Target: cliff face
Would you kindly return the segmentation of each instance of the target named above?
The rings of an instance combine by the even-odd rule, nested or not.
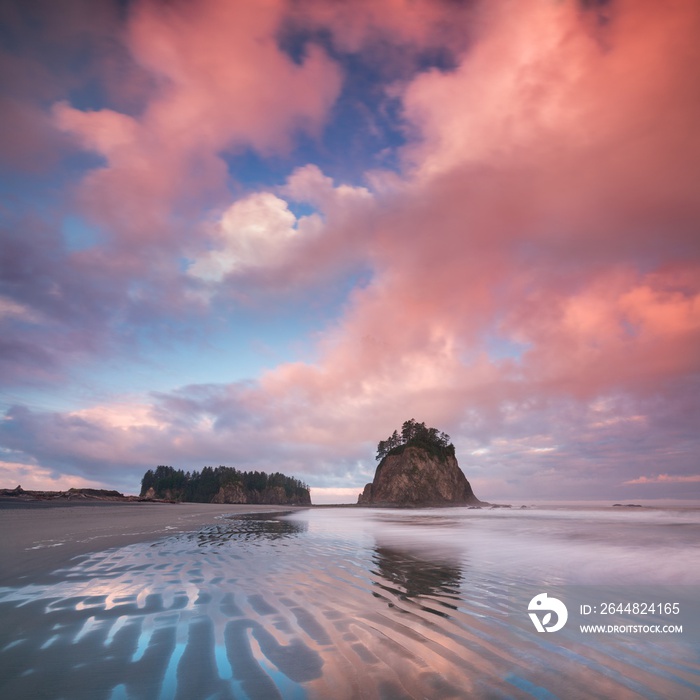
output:
[[[458,465],[456,457],[449,455],[442,459],[434,456],[421,447],[408,446],[400,454],[388,455],[378,464],[373,483],[367,484],[357,500],[359,505],[394,505],[410,507],[438,505],[477,505],[481,502],[475,496],[468,481]]]
[[[213,498],[211,503],[224,504],[242,504],[287,505],[311,505],[310,495],[308,490],[289,497],[282,486],[269,487],[261,491],[244,489],[238,484],[222,486]]]
[[[238,484],[221,486],[216,494],[212,499],[212,503],[221,504],[242,504],[248,502],[247,495],[243,488]]]

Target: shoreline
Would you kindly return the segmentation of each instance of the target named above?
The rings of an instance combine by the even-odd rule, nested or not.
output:
[[[166,502],[76,501],[17,501],[13,499],[1,499],[0,504],[0,529],[4,536],[0,540],[0,587],[9,587],[44,581],[54,571],[67,565],[77,557],[141,542],[154,541],[170,535],[197,530],[222,516],[303,510],[304,506],[229,504],[170,503]]]
[[[258,504],[212,504],[159,501],[93,499],[89,498],[40,500],[0,496],[0,528],[5,536],[0,541],[0,587],[11,587],[46,581],[53,572],[74,562],[77,557],[141,542],[152,542],[175,534],[196,531],[223,516],[262,513],[276,513],[309,510],[344,509],[384,509],[388,507],[351,504],[313,504],[309,506]],[[517,512],[523,510],[607,510],[611,512],[632,513],[646,510],[669,509],[656,505],[619,504],[607,503],[588,507],[552,504],[510,508],[496,505],[497,510]],[[697,510],[697,505],[684,507],[670,506],[671,510]],[[490,512],[494,506],[483,508]]]

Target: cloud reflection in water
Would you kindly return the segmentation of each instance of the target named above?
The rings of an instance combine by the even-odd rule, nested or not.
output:
[[[91,555],[53,575],[53,583],[0,589],[0,696],[20,700],[39,697],[102,700],[157,700],[313,698],[490,698],[496,696],[524,698],[547,692],[564,698],[572,684],[619,697],[633,697],[642,687],[663,698],[700,690],[698,663],[682,640],[582,640],[569,635],[536,635],[512,594],[514,586],[522,584],[523,569],[513,569],[509,578],[492,554],[509,548],[524,560],[528,543],[532,551],[557,545],[561,531],[593,530],[592,519],[551,516],[462,513],[389,513],[357,509],[224,518],[201,530]],[[586,538],[567,539],[571,559],[594,546],[605,557],[609,550]],[[665,543],[673,521],[655,524],[640,537]],[[542,585],[541,572],[531,569],[532,585]],[[554,527],[546,538],[545,521]]]

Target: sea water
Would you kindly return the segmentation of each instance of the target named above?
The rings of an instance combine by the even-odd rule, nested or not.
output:
[[[0,698],[124,699],[287,698],[700,698],[700,639],[698,617],[700,582],[700,509],[569,508],[421,509],[326,508],[223,517],[201,530],[89,555],[54,573],[49,582],[0,589]]]

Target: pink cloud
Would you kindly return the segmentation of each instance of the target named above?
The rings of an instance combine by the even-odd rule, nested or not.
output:
[[[249,5],[233,4],[219,0],[207,0],[194,6],[186,5],[164,11],[161,5],[150,2],[141,4],[131,23],[130,45],[139,62],[165,81],[160,97],[150,105],[146,117],[148,124],[161,129],[167,138],[176,136],[200,147],[215,149],[242,144],[267,152],[287,148],[291,131],[299,128],[313,134],[323,123],[340,87],[340,72],[319,47],[310,45],[301,63],[297,65],[278,47],[275,36],[285,8],[283,1]]]
[[[489,3],[480,36],[455,71],[447,74],[434,70],[419,76],[406,86],[403,95],[407,118],[415,125],[419,139],[407,149],[407,157],[425,176],[470,163],[485,162],[510,169],[532,165],[546,172],[555,168],[560,178],[576,176],[595,187],[594,177],[603,177],[606,184],[622,171],[628,176],[619,184],[652,182],[670,196],[687,194],[692,185],[679,176],[691,174],[679,131],[686,134],[698,110],[696,48],[690,28],[698,25],[698,8],[682,0],[660,11],[656,2],[617,1],[613,21],[607,26],[605,47],[589,32],[576,3],[540,3],[527,0],[514,6],[508,3]],[[686,165],[671,182],[662,178],[669,165]],[[698,143],[687,144],[695,153]]]
[[[417,51],[430,47],[451,48],[464,47],[472,33],[475,10],[469,3],[454,3],[429,0],[389,0],[379,3],[368,0],[356,0],[352,5],[322,0],[304,0],[295,5],[287,20],[294,28],[306,29],[314,27],[329,31],[337,48],[344,52],[367,52],[375,62],[407,60],[406,47]],[[403,50],[399,56],[393,56],[389,48],[391,44],[401,46]]]
[[[106,166],[91,172],[84,181],[80,195],[87,212],[131,247],[171,239],[175,229],[172,214],[201,214],[201,205],[211,206],[225,194],[226,168],[219,155],[222,151],[251,147],[265,154],[286,150],[294,133],[316,134],[324,122],[340,88],[340,71],[318,46],[310,46],[300,64],[294,63],[277,45],[275,38],[284,3],[236,5],[218,0],[209,0],[192,5],[163,6],[152,1],[139,4],[130,18],[126,42],[135,61],[155,78],[157,88],[140,116],[129,116],[109,109],[87,112],[61,103],[55,106],[56,125],[75,136],[83,147],[105,156]]]
[[[620,385],[632,391],[637,387],[646,390],[695,371],[698,365],[697,349],[700,339],[697,291],[677,284],[676,271],[668,270],[645,276],[628,269],[614,267],[604,272],[593,273],[574,290],[566,291],[542,285],[535,293],[526,296],[522,303],[515,303],[503,326],[504,332],[529,347],[525,357],[525,365],[532,379],[569,391],[591,393]]]
[[[661,474],[650,477],[642,476],[632,480],[625,481],[624,485],[649,484],[669,484],[692,483],[696,483],[700,482],[700,475],[678,475]]]
[[[661,474],[657,483],[695,483],[687,457],[696,446],[697,396],[692,380],[700,368],[700,199],[697,194],[700,120],[698,6],[692,3],[616,2],[605,29],[595,28],[577,3],[521,2],[484,4],[454,71],[428,71],[394,89],[402,101],[410,143],[403,150],[402,173],[373,173],[374,190],[334,182],[313,164],[300,168],[277,191],[252,193],[224,206],[222,150],[249,146],[263,153],[283,152],[296,129],[313,135],[322,125],[340,85],[339,68],[317,47],[297,66],[273,41],[285,18],[282,4],[239,6],[211,1],[196,6],[143,4],[132,17],[128,42],[139,64],[159,81],[159,90],[138,117],[107,110],[89,113],[64,105],[55,107],[56,122],[107,161],[82,184],[86,204],[138,250],[148,235],[158,242],[185,235],[164,226],[180,197],[216,202],[221,212],[206,236],[210,253],[195,245],[190,276],[224,287],[233,273],[245,289],[253,289],[250,267],[269,288],[284,289],[351,260],[370,266],[372,278],[349,295],[341,317],[318,334],[315,361],[282,363],[247,385],[185,387],[153,398],[152,422],[124,426],[115,408],[107,406],[79,415],[12,414],[19,449],[34,442],[47,453],[62,452],[87,472],[107,454],[136,467],[166,459],[203,461],[234,458],[320,480],[364,478],[373,471],[371,445],[411,416],[450,431],[479,484],[513,493],[596,492],[600,483],[616,484],[664,458],[683,481]],[[337,3],[303,5],[349,52],[368,46],[394,27],[401,41],[427,47],[439,33],[440,4],[420,3],[404,18],[405,3],[365,4],[343,23],[344,11]],[[320,213],[305,238],[287,200],[311,203]],[[263,454],[247,446],[266,444]]]
[[[63,491],[72,488],[112,488],[101,481],[90,480],[75,474],[59,474],[49,468],[34,464],[0,461],[0,482],[10,488],[19,485],[25,490],[46,490]]]
[[[660,17],[653,3],[620,3],[603,46],[572,4],[524,3],[495,11],[479,43],[452,74],[434,71],[418,77],[404,89],[406,113],[422,138],[406,150],[409,178],[376,206],[372,217],[376,235],[365,244],[376,274],[368,287],[355,293],[341,323],[324,334],[319,363],[282,365],[261,377],[261,389],[291,434],[305,435],[299,424],[313,425],[314,439],[357,439],[378,422],[390,427],[408,411],[436,423],[474,412],[495,417],[492,430],[504,430],[506,403],[546,403],[560,397],[587,399],[624,392],[652,397],[699,368],[698,307],[700,276],[697,247],[689,235],[700,220],[694,186],[699,143],[691,124],[700,117],[697,83],[692,80],[700,55],[691,27],[697,26],[697,11],[682,2]],[[482,343],[490,333],[523,349],[518,358],[490,360]]]

